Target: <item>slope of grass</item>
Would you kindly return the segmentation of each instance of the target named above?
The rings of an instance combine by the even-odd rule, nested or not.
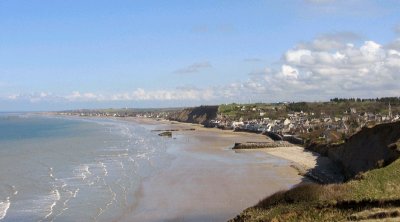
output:
[[[345,198],[353,200],[387,200],[400,199],[400,161],[399,159],[394,162],[386,167],[378,169],[373,170],[360,175],[360,180],[354,180],[349,182],[345,184],[351,192],[348,192]]]
[[[320,185],[316,184],[304,184],[287,191],[281,191],[259,202],[257,205],[246,210],[232,221],[338,221],[357,220],[359,212],[367,212],[363,218],[383,218],[397,216],[397,213],[387,213],[389,209],[393,209],[389,212],[398,212],[397,208],[400,207],[400,158],[390,165],[383,168],[372,170],[361,175],[356,179],[343,184]],[[368,212],[372,212],[369,216]]]

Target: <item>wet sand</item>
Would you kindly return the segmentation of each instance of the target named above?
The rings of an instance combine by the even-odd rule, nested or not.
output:
[[[298,175],[297,171],[290,167],[290,161],[271,155],[262,151],[234,151],[230,149],[235,142],[265,142],[269,140],[266,136],[248,133],[237,133],[215,129],[207,129],[198,125],[182,123],[173,123],[166,121],[158,121],[142,119],[127,119],[148,126],[152,129],[185,129],[194,128],[196,131],[179,131],[173,132],[175,146],[167,151],[170,155],[174,156],[172,163],[168,168],[162,170],[152,177],[143,181],[140,189],[137,193],[138,203],[117,221],[225,221],[234,217],[243,210],[255,204],[263,198],[280,190],[287,189],[301,182],[304,178]]]

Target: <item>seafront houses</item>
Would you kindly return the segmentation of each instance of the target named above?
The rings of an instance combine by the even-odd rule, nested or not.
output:
[[[320,113],[308,112],[285,112],[280,116],[273,118],[267,114],[276,110],[272,108],[261,109],[248,106],[236,106],[237,110],[244,111],[244,115],[250,116],[257,119],[249,119],[245,120],[243,116],[238,115],[234,117],[218,114],[216,118],[211,120],[204,125],[208,127],[217,127],[223,129],[254,132],[261,133],[271,133],[281,135],[289,135],[302,136],[310,134],[319,135],[321,139],[332,140],[342,139],[344,135],[350,135],[364,127],[376,124],[400,120],[400,114],[393,115],[391,111],[385,113],[359,112],[353,107],[345,111],[340,115],[331,116],[322,111]],[[95,116],[104,116],[121,117],[132,116],[150,118],[166,118],[176,111],[149,111],[135,112],[124,109],[120,110],[109,110],[105,111],[97,110],[80,110],[72,112],[65,112],[59,113],[66,115]]]
[[[286,137],[304,135],[313,132],[320,132],[320,139],[324,139],[328,141],[334,141],[341,140],[344,135],[348,135],[355,132],[370,123],[377,123],[388,122],[396,120],[400,120],[399,114],[391,118],[389,115],[375,114],[370,112],[362,113],[358,113],[354,107],[339,116],[330,116],[323,112],[319,114],[320,118],[316,118],[314,113],[296,112],[288,113],[287,116],[283,116],[279,119],[262,118],[244,121],[240,120],[230,120],[224,119],[223,121],[218,119],[209,121],[219,128],[231,128],[240,131],[240,130],[260,133],[261,132],[266,133],[268,132],[282,135],[286,135]],[[249,111],[246,106],[242,106],[241,110]],[[264,117],[268,114],[263,112],[260,116]],[[259,110],[255,110],[254,112],[259,112]]]
[[[232,124],[232,126],[234,129],[239,128],[244,126],[244,122],[242,121],[233,121]]]

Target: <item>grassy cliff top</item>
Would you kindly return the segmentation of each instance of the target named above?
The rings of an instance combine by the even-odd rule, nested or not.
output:
[[[301,185],[290,190],[279,192],[261,201],[255,206],[247,209],[231,221],[346,221],[350,220],[355,221],[379,219],[385,218],[395,220],[400,218],[400,158],[391,164],[383,168],[373,170],[360,175],[355,179],[343,184],[332,184],[328,185],[308,184]]]

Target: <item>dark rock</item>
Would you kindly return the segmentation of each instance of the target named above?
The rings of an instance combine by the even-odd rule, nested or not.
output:
[[[163,132],[157,135],[167,137],[172,137],[172,132],[168,131],[167,132]]]

